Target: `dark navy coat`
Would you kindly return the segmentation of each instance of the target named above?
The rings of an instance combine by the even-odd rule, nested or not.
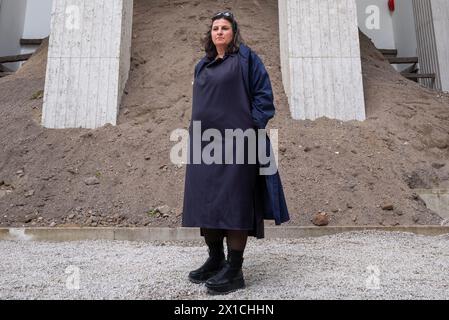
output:
[[[243,78],[248,95],[251,99],[251,110],[253,122],[255,127],[264,130],[268,122],[274,115],[275,111],[273,93],[269,76],[260,58],[248,46],[241,44],[238,53]],[[263,190],[263,194],[262,199],[256,199],[263,202],[264,219],[269,220],[274,220],[276,225],[289,221],[289,216],[279,172],[272,175],[267,175],[262,179],[258,180],[265,185],[260,186]],[[210,60],[205,56],[195,67],[195,79],[199,72]],[[271,144],[267,136],[267,149],[271,148]]]

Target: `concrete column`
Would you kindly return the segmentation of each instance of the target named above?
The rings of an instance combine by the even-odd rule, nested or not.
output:
[[[436,73],[435,83],[427,79],[421,79],[420,83],[438,90],[449,91],[449,39],[447,35],[449,28],[449,2],[446,0],[413,0],[413,4],[415,19],[416,31],[418,46],[418,52],[420,64],[420,73]]]
[[[441,83],[438,62],[438,58],[435,35],[432,13],[432,9],[430,0],[413,0],[413,5],[415,20],[416,31],[418,52],[420,73],[435,73],[436,77],[435,80],[427,79],[420,79],[419,82],[428,87],[437,89],[441,89]]]
[[[439,69],[438,71],[439,79],[441,83],[441,90],[449,92],[449,35],[448,37],[449,29],[449,1],[445,0],[431,0],[432,6],[432,12],[434,28],[435,32],[436,48],[437,52]]]
[[[58,0],[53,1],[50,38],[42,120],[43,127],[52,128],[97,128],[109,123],[115,125],[122,94],[127,80],[130,66],[133,0]]]
[[[309,119],[313,120],[323,116],[344,121],[351,120],[365,120],[365,109],[360,54],[356,5],[355,0],[279,0],[281,65],[284,87],[289,100],[291,114],[294,119]]]

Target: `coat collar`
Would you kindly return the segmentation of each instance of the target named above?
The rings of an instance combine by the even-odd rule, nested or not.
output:
[[[246,45],[242,44],[240,44],[239,51],[239,55],[247,60],[248,60],[250,55],[251,51]]]
[[[246,91],[249,97],[251,97],[251,90],[249,74],[250,68],[249,64],[251,53],[251,49],[245,45],[244,44],[240,44],[239,48],[238,55],[240,62],[243,77]],[[213,59],[208,58],[207,55],[203,57],[199,63],[198,68],[198,72],[206,65],[210,63]]]
[[[243,44],[240,44],[238,53],[240,58],[244,61],[247,62],[251,53],[251,52],[250,48]],[[207,55],[203,57],[200,62],[200,67],[205,64],[207,64],[213,60],[213,58],[209,58]]]

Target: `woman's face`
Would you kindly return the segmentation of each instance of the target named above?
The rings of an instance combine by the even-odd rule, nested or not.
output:
[[[232,23],[225,19],[218,19],[214,21],[213,22],[211,33],[212,40],[215,46],[218,47],[226,47],[232,42],[233,36]]]

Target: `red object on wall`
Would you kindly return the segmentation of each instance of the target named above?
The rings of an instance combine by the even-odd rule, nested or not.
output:
[[[393,0],[389,0],[388,2],[388,6],[390,10],[391,11],[395,11],[395,1]]]

